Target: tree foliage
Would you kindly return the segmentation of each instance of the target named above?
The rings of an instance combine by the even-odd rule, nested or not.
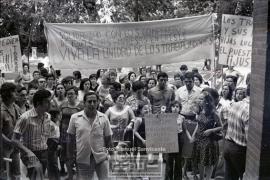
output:
[[[46,52],[46,39],[44,33],[44,22],[57,23],[85,23],[94,22],[101,23],[122,22],[145,21],[184,17],[189,16],[205,14],[221,11],[224,12],[224,3],[228,2],[230,5],[231,14],[250,15],[252,14],[252,0],[246,1],[242,0],[174,0],[0,0],[0,37],[4,37],[12,35],[19,35],[22,49],[28,48],[31,46],[37,46],[39,52]]]

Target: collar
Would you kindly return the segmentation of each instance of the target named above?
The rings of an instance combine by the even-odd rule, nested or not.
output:
[[[38,117],[38,115],[34,107],[33,108],[29,110],[29,116],[32,117]],[[44,118],[48,118],[48,113],[46,112],[45,111]]]

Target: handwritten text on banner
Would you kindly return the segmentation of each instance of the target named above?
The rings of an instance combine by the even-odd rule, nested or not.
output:
[[[203,16],[191,17],[185,18],[146,22],[119,23],[115,24],[55,24],[47,23],[45,26],[45,32],[47,37],[49,50],[49,58],[54,67],[65,69],[86,69],[122,67],[135,67],[147,65],[151,65],[169,63],[173,63],[190,60],[197,60],[207,58],[213,59],[214,53],[213,18],[210,14]]]
[[[219,64],[244,67],[250,68],[251,66],[252,44],[252,35],[253,23],[253,19],[254,18],[250,17],[231,15],[223,15],[222,18],[222,24],[220,41],[219,58]]]
[[[18,35],[14,35],[16,36],[12,36],[3,38],[0,39],[0,68],[2,73],[11,73],[18,72],[22,70],[21,51],[20,47],[19,36]]]

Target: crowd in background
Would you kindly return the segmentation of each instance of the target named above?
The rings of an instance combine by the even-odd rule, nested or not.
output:
[[[76,179],[75,174],[82,179],[91,179],[95,170],[99,179],[104,179],[108,177],[107,155],[115,153],[111,151],[107,152],[105,148],[124,146],[145,148],[147,143],[145,128],[145,115],[150,113],[154,114],[163,113],[177,113],[178,137],[179,152],[164,154],[163,157],[166,164],[165,173],[165,179],[188,179],[188,173],[191,173],[194,179],[242,179],[245,169],[245,159],[249,114],[249,84],[250,74],[246,80],[246,86],[238,86],[244,79],[242,75],[231,67],[222,74],[221,70],[216,73],[216,82],[209,88],[209,82],[205,81],[197,68],[190,69],[185,65],[181,65],[178,72],[174,74],[171,81],[167,73],[162,71],[141,67],[138,73],[134,72],[122,73],[120,69],[99,69],[95,74],[91,74],[86,78],[82,76],[80,71],[75,71],[69,76],[61,78],[61,70],[49,71],[40,63],[37,70],[30,73],[28,64],[23,64],[23,72],[16,78],[14,83],[1,81],[1,117],[4,156],[11,159],[9,176],[13,179],[19,179],[21,175],[20,165],[21,161],[27,167],[27,176],[31,179],[43,178],[46,172],[49,179],[58,179],[62,176],[67,176],[68,179]],[[132,152],[136,155],[150,155],[147,150]],[[151,157],[148,163],[153,164],[157,163],[157,159]],[[1,165],[3,177],[5,169]],[[60,162],[60,168],[58,164],[58,158]]]

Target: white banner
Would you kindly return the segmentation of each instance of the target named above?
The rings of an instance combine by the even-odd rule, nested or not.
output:
[[[92,69],[105,68],[128,67],[134,67],[150,65],[174,63],[185,61],[191,61],[208,58],[213,60],[214,54],[214,44],[215,42],[213,34],[213,15],[203,15],[205,16],[190,17],[179,19],[175,19],[145,22],[139,22],[107,24],[65,24],[49,23],[45,24],[45,32],[48,42],[48,52],[51,63],[55,68],[64,69]]]
[[[18,35],[14,35],[16,36],[12,36],[3,38],[0,39],[0,68],[2,73],[9,73],[20,72],[22,69],[21,51],[20,46],[19,37]]]
[[[234,15],[223,15],[222,18],[222,24],[220,41],[219,58],[219,64],[229,65],[232,66],[245,67],[250,68],[251,66],[252,45],[253,17],[238,16]]]

